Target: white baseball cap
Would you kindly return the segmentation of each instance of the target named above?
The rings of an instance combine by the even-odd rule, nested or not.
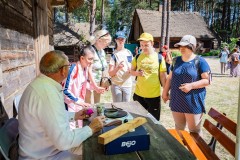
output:
[[[183,36],[180,42],[175,44],[174,47],[185,46],[190,45],[188,44],[192,44],[195,49],[196,47],[197,42],[195,37],[191,35],[186,35],[184,36]]]

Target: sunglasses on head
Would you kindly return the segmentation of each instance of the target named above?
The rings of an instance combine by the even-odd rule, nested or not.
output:
[[[106,36],[110,34],[109,33],[108,31],[107,33],[99,37],[100,40],[101,38]]]

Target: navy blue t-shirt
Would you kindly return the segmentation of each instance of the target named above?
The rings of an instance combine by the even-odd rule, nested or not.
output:
[[[177,57],[176,62],[173,68],[171,68],[172,72],[171,89],[171,93],[170,98],[171,96],[170,106],[172,111],[177,112],[186,113],[199,114],[204,112],[205,114],[205,106],[204,102],[206,94],[206,90],[204,86],[204,88],[197,89],[193,89],[187,93],[184,92],[179,89],[180,85],[185,83],[189,83],[197,81],[201,78],[201,74],[205,72],[210,72],[210,68],[208,64],[205,60],[205,59],[201,57],[199,58],[198,71],[197,71],[195,63],[195,59],[192,60],[188,62],[184,62],[181,57]]]

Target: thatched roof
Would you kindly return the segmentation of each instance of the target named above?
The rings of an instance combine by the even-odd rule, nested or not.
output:
[[[171,11],[170,14],[170,37],[181,37],[185,35],[190,34],[196,37],[197,38],[202,38],[200,39],[207,38],[215,38],[214,35],[209,29],[202,16],[197,12],[183,12]],[[138,16],[144,32],[147,32],[151,34],[155,37],[161,37],[162,15],[162,13],[158,11],[147,10],[143,10],[137,9],[136,12]]]
[[[51,0],[51,5],[53,6],[66,5],[67,9],[68,12],[72,12],[73,10],[78,8],[84,4],[84,0]]]
[[[80,23],[70,24],[64,23],[66,24],[59,23],[55,23],[54,26],[54,46],[64,46],[79,45],[82,43],[81,40],[84,39],[88,38],[89,34],[89,30],[90,28],[89,23]]]

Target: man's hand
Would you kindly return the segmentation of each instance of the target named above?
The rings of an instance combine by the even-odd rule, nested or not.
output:
[[[73,119],[77,120],[81,120],[89,118],[93,113],[93,109],[89,108],[83,108],[83,109],[75,113],[75,118]],[[91,111],[88,111],[89,110]]]
[[[84,120],[82,119],[90,117],[86,114],[87,112],[87,108],[83,108],[83,109],[75,113],[75,119],[74,117],[75,121],[78,120]]]
[[[94,118],[91,122],[89,126],[92,130],[93,134],[99,131],[103,128],[104,124],[103,122],[105,121],[105,116],[99,116],[95,118]]]

